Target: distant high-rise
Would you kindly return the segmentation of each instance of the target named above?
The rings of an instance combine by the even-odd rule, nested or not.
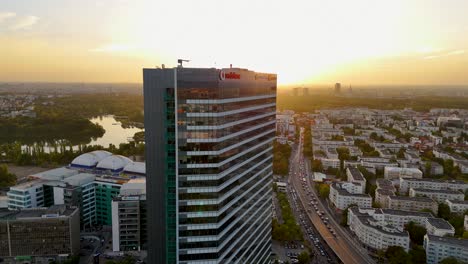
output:
[[[336,83],[335,86],[335,93],[340,93],[341,91],[341,83]]]
[[[181,68],[169,69],[144,69],[145,130],[146,146],[148,232],[148,263],[168,264],[177,263],[214,263],[270,263],[271,246],[272,166],[272,145],[275,135],[276,93],[276,75],[260,73],[238,68],[219,69]]]
[[[299,88],[293,88],[293,96],[298,96],[299,94]]]
[[[308,96],[309,94],[309,89],[307,88],[303,88],[303,94],[304,96]]]

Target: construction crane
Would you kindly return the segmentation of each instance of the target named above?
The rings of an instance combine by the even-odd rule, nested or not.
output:
[[[190,60],[180,59],[178,59],[178,64],[179,64],[178,66],[179,68],[183,68],[183,62],[190,62]]]

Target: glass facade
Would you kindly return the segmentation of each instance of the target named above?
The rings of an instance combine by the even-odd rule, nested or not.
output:
[[[145,97],[151,94],[150,89],[161,89],[165,94],[165,108],[163,121],[165,162],[164,168],[165,202],[164,207],[166,228],[165,233],[166,263],[218,263],[269,263],[271,248],[272,145],[275,135],[276,91],[276,75],[258,73],[242,69],[200,69],[178,68],[176,69],[145,69],[144,76]],[[161,122],[156,115],[152,118],[151,107],[147,106],[152,98],[145,98],[145,124]],[[150,154],[147,158],[147,182],[156,180],[158,170],[152,168]],[[147,128],[147,138],[152,139],[158,131],[154,131],[150,124]],[[164,78],[171,78],[167,71],[174,71],[173,78],[162,85]],[[171,258],[173,248],[177,249],[177,260]],[[147,187],[149,198],[153,189],[151,182]],[[152,222],[150,211],[158,208],[148,208],[149,221]],[[152,152],[152,147],[147,141],[147,151]],[[151,243],[148,250],[151,262]],[[148,204],[154,202],[150,198]]]

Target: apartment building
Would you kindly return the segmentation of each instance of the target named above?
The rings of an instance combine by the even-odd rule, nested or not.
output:
[[[390,180],[402,178],[421,178],[424,176],[423,175],[422,171],[416,168],[410,168],[390,167],[385,167],[384,170],[384,178]]]
[[[344,182],[346,183],[332,183],[330,187],[330,191],[329,198],[333,205],[337,208],[341,210],[345,209],[349,206],[353,204],[357,205],[359,207],[372,207],[372,197],[367,194],[362,194],[362,188],[360,184],[352,183]]]
[[[450,237],[443,237],[426,234],[424,238],[424,246],[426,253],[426,264],[437,264],[444,259],[449,257],[453,257],[462,263],[468,263],[468,239],[462,239]]]
[[[375,191],[375,202],[379,203],[382,207],[383,208],[388,208],[388,197],[390,196],[394,196],[395,194],[395,192],[391,190],[387,189],[383,189],[377,188]]]
[[[416,197],[421,196],[428,197],[438,202],[438,203],[442,203],[446,200],[458,200],[463,201],[465,195],[459,191],[451,190],[434,190],[428,189],[414,188],[410,188],[409,195],[411,197]]]
[[[463,213],[468,210],[468,200],[446,200],[445,202],[449,207],[451,212],[458,213]]]
[[[440,218],[432,218],[430,217],[426,219],[425,226],[428,234],[442,237],[445,236],[453,236],[455,233],[455,229],[449,222],[444,219]]]
[[[409,211],[420,211],[426,209],[430,209],[433,213],[437,213],[438,209],[438,205],[437,202],[430,198],[426,197],[418,197],[396,196],[389,196],[387,204],[388,204],[388,208],[393,209]]]
[[[361,185],[362,187],[363,188],[361,193],[363,193],[365,192],[366,180],[363,175],[359,170],[358,168],[354,167],[347,167],[346,170],[347,180],[348,182],[357,183]]]
[[[416,188],[432,190],[459,190],[465,192],[468,188],[468,183],[458,180],[443,180],[435,179],[421,178],[423,179],[415,178],[400,178],[400,183],[399,187],[400,193],[408,193],[411,188]]]
[[[392,226],[375,218],[364,211],[360,211],[359,207],[350,207],[348,213],[348,217],[347,222],[351,230],[364,245],[376,250],[385,250],[391,246],[400,246],[407,251],[409,250],[410,240],[408,232],[398,227]]]

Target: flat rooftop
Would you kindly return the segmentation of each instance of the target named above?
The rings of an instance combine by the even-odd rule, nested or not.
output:
[[[443,244],[460,246],[466,249],[468,249],[468,239],[455,238],[451,237],[441,237],[427,234],[429,235],[427,235],[429,242],[435,243],[439,243]]]
[[[348,169],[353,179],[357,181],[363,181],[364,179],[363,174],[360,172],[358,168],[354,167],[347,167],[347,171]]]
[[[430,217],[432,218],[427,218],[427,221],[433,226],[439,229],[452,230],[454,230],[454,227],[448,222],[444,219],[440,218],[434,218]]]
[[[453,194],[464,194],[459,191],[447,189],[443,190],[434,190],[430,189],[416,188],[410,188],[413,190],[417,192],[432,193],[436,193]]]

